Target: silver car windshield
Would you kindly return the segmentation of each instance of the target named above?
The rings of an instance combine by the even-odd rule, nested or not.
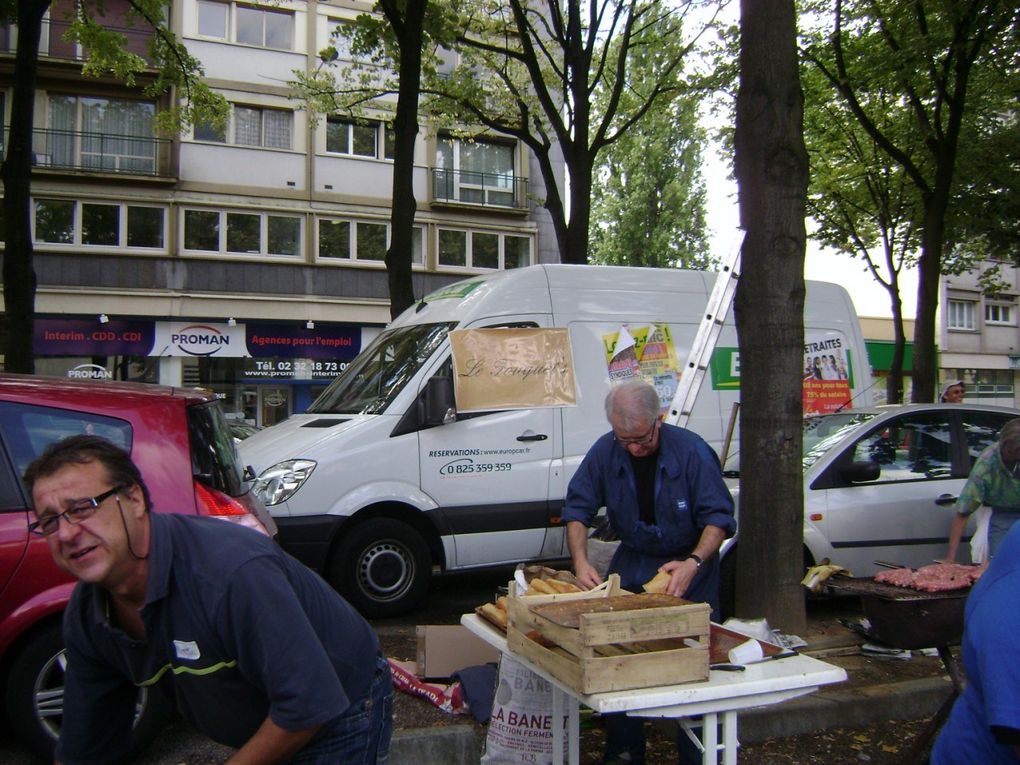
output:
[[[446,338],[454,323],[439,323],[400,327],[382,332],[305,411],[318,414],[375,414],[383,412]]]
[[[823,415],[807,418],[804,423],[803,446],[803,467],[805,471],[826,453],[829,449],[849,432],[878,415],[874,412],[865,412],[849,411],[827,415]]]

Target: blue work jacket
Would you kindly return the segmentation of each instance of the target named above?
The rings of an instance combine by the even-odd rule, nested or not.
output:
[[[588,452],[569,484],[562,519],[591,525],[599,508],[606,507],[609,521],[621,542],[608,571],[620,574],[622,587],[632,591],[641,591],[641,585],[651,579],[664,562],[684,559],[696,546],[704,528],[709,525],[721,527],[729,538],[736,530],[733,499],[723,480],[718,456],[704,440],[688,430],[663,423],[659,432],[659,456],[655,474],[655,524],[650,526],[640,519],[634,472],[629,453],[617,443],[611,431],[600,437]],[[685,597],[690,600],[710,603],[718,615],[719,557],[714,555],[702,564]]]

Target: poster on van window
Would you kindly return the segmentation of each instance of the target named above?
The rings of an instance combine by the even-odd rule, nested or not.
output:
[[[667,324],[653,324],[639,327],[622,326],[619,331],[605,334],[602,338],[607,361],[610,383],[614,384],[625,379],[640,377],[655,387],[659,395],[662,413],[666,412],[671,403],[676,391],[680,368],[670,328]]]
[[[819,414],[852,408],[853,367],[851,355],[842,336],[837,332],[807,331],[805,337],[803,383],[803,409],[805,414]],[[716,347],[713,352],[710,364],[712,386],[714,390],[740,390],[740,365],[738,348],[729,347]]]
[[[458,410],[463,412],[569,406],[575,405],[577,400],[573,362],[569,335],[567,329],[511,328],[456,330],[449,333],[454,374],[454,391]]]

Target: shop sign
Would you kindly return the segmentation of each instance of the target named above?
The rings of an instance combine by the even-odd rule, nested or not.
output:
[[[252,380],[292,380],[331,381],[347,368],[349,362],[337,360],[274,358],[251,358],[244,361],[243,377]]]
[[[79,364],[67,371],[68,378],[75,379],[100,380],[105,380],[112,379],[112,373],[107,369],[99,364]]]
[[[154,346],[154,329],[151,321],[113,320],[100,324],[97,319],[67,319],[37,318],[34,323],[34,349],[37,356],[149,356]]]
[[[206,357],[242,357],[248,354],[245,344],[245,328],[223,324],[194,322],[156,322],[154,355],[163,356]]]
[[[283,358],[300,359],[314,359],[346,362],[355,358],[361,350],[361,326],[330,325],[308,329],[299,324],[246,323],[245,327],[248,352],[252,357],[263,359]],[[334,371],[334,376],[340,372]]]

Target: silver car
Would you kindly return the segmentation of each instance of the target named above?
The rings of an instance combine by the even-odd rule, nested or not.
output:
[[[825,558],[849,569],[856,576],[871,576],[879,570],[876,559],[917,568],[945,555],[955,502],[979,453],[996,440],[999,430],[1009,420],[1020,417],[1020,410],[971,404],[909,404],[859,409],[808,418],[805,422],[803,459],[805,480],[804,519],[805,565],[811,565]],[[732,540],[723,560],[723,594],[732,586],[739,540]],[[732,461],[727,462],[727,475],[734,478],[738,473]],[[958,558],[965,562],[970,551],[965,543]]]

